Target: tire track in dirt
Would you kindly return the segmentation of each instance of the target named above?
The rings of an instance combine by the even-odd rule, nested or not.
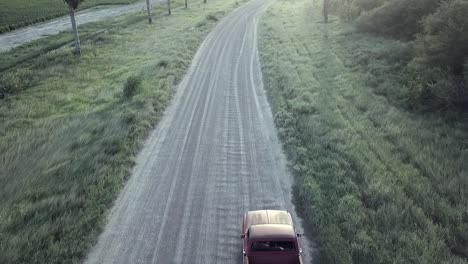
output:
[[[271,1],[252,0],[224,18],[207,38],[198,51],[188,73],[179,86],[176,96],[156,129],[148,139],[137,160],[137,164],[131,177],[116,202],[109,217],[109,221],[97,244],[88,257],[87,263],[242,263],[240,232],[243,213],[248,210],[261,209],[283,209],[291,211],[301,233],[302,228],[291,201],[291,190],[292,178],[286,168],[286,161],[277,137],[271,113],[263,86],[257,49],[257,20]],[[303,246],[308,262],[310,249],[308,241],[304,237]]]

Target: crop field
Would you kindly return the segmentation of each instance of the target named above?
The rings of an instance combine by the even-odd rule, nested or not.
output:
[[[67,5],[61,0],[36,0],[32,1],[28,0],[0,0],[0,33],[1,33],[38,22],[44,21],[56,17],[64,15],[68,13]],[[84,2],[84,4],[79,8],[80,10],[98,5],[121,4],[126,4],[138,1],[136,0],[90,0]]]
[[[185,74],[198,47],[221,17],[236,6],[237,1],[213,0],[206,4],[194,4],[188,9],[179,9],[167,17],[165,7],[154,8],[154,24],[148,25],[145,14],[132,14],[101,23],[88,24],[81,27],[82,57],[73,55],[73,49],[69,44],[73,38],[69,32],[46,38],[2,54],[0,84],[15,92],[0,99],[0,264],[35,263],[80,263],[100,232],[108,210],[124,183],[134,165],[133,159],[147,135],[158,121],[174,92],[176,86]],[[182,6],[183,2],[178,1],[174,7]],[[94,32],[105,29],[100,35]]]
[[[328,24],[323,23],[321,7],[308,0],[277,0],[261,19],[259,46],[265,85],[282,141],[296,180],[295,200],[318,247],[315,263],[458,263],[468,263],[468,115],[457,112],[416,112],[395,103],[394,96],[404,90],[403,65],[398,57],[405,56],[402,42],[356,32],[353,26],[333,16]]]

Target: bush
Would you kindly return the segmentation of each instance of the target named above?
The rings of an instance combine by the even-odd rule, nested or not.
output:
[[[123,97],[127,99],[130,99],[135,95],[140,92],[141,88],[142,78],[143,77],[134,75],[129,77],[128,77],[124,86],[123,91]]]
[[[455,107],[465,109],[468,102],[468,32],[468,2],[464,0],[456,0],[451,2],[442,4],[434,13],[426,17],[423,21],[424,29],[422,34],[419,34],[413,45],[415,56],[409,67],[410,75],[410,82],[409,86],[410,92],[409,100],[415,99],[417,101],[423,103],[423,108]]]
[[[332,0],[330,6],[331,12],[337,15],[346,20],[351,20],[355,19],[360,16],[363,12],[367,12],[378,7],[382,6],[385,2],[385,0]]]
[[[378,7],[382,6],[385,2],[385,0],[355,0],[354,3],[361,11],[369,11]]]
[[[462,79],[453,75],[446,69],[438,67],[432,67],[428,68],[426,63],[416,60],[415,60],[409,64],[408,71],[408,99],[407,97],[408,104],[417,109],[422,110],[439,110],[445,108],[463,108],[468,101],[468,94]]]
[[[386,2],[381,6],[372,10],[368,13],[361,15],[357,21],[357,28],[361,31],[375,33],[385,36],[394,37],[400,39],[413,39],[415,35],[423,30],[421,20],[436,10],[439,5],[439,0],[393,0]]]
[[[458,76],[463,76],[464,66],[468,57],[468,1],[462,0],[457,0],[449,3],[445,3],[433,14],[424,19],[424,34],[419,36],[415,46],[416,54],[432,66],[447,68],[454,74]]]
[[[219,20],[217,16],[215,15],[217,14],[209,14],[206,16],[206,20],[210,20],[216,22]]]
[[[22,68],[13,72],[9,72],[2,75],[0,75],[0,98],[4,98],[5,96],[10,95],[16,94],[23,90],[28,89],[31,84],[32,80],[32,76],[31,69],[27,68]]]
[[[356,2],[348,1],[344,1],[346,2],[340,1],[333,1],[330,6],[331,12],[346,20],[352,20],[357,18],[360,14],[362,10],[354,3]]]

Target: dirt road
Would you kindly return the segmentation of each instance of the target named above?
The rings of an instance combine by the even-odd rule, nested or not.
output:
[[[286,209],[292,211],[299,230],[303,230],[291,202],[291,178],[286,169],[286,162],[279,143],[263,86],[257,51],[257,38],[256,27],[259,16],[271,0],[252,0],[223,19],[201,46],[188,73],[178,88],[177,94],[158,127],[147,140],[131,177],[116,202],[109,217],[109,221],[97,244],[88,257],[85,263],[204,263],[242,263],[240,232],[242,215],[246,210],[261,209]],[[309,264],[309,244],[304,237],[303,248]]]
[[[0,52],[4,52],[34,40],[49,36],[54,35],[66,30],[71,30],[70,16],[64,16],[42,23],[36,24],[23,28],[9,32],[0,35]],[[78,26],[87,23],[101,21],[127,13],[133,12],[137,12],[142,10],[146,10],[145,1],[134,3],[135,4],[116,6],[104,6],[92,8],[77,12],[76,19]],[[166,0],[152,0],[153,4],[158,4]]]

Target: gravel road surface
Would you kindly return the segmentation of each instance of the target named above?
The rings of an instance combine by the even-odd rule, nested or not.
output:
[[[291,211],[299,232],[302,232],[301,221],[296,216],[291,200],[291,187],[292,179],[286,168],[286,161],[276,134],[272,116],[263,86],[257,50],[257,21],[271,0],[252,0],[225,17],[203,43],[196,55],[189,71],[179,86],[176,96],[156,129],[147,140],[132,175],[116,202],[109,216],[109,221],[97,244],[88,256],[86,263],[156,263],[167,264],[174,263],[201,264],[242,263],[241,230],[242,214],[248,210],[261,209],[285,209]],[[302,246],[306,255],[306,263],[311,263],[310,248],[307,238],[303,237]]]
[[[6,33],[0,34],[0,52],[4,52],[34,40],[49,36],[54,35],[66,30],[71,30],[71,25],[70,18],[67,14],[67,16],[60,17],[46,22],[33,25]],[[146,10],[146,5],[144,1],[128,5],[112,6],[101,6],[83,10],[76,13],[76,19],[78,26],[87,23],[101,21],[127,13],[140,11],[142,10]],[[153,4],[158,4],[167,0],[152,0]]]

